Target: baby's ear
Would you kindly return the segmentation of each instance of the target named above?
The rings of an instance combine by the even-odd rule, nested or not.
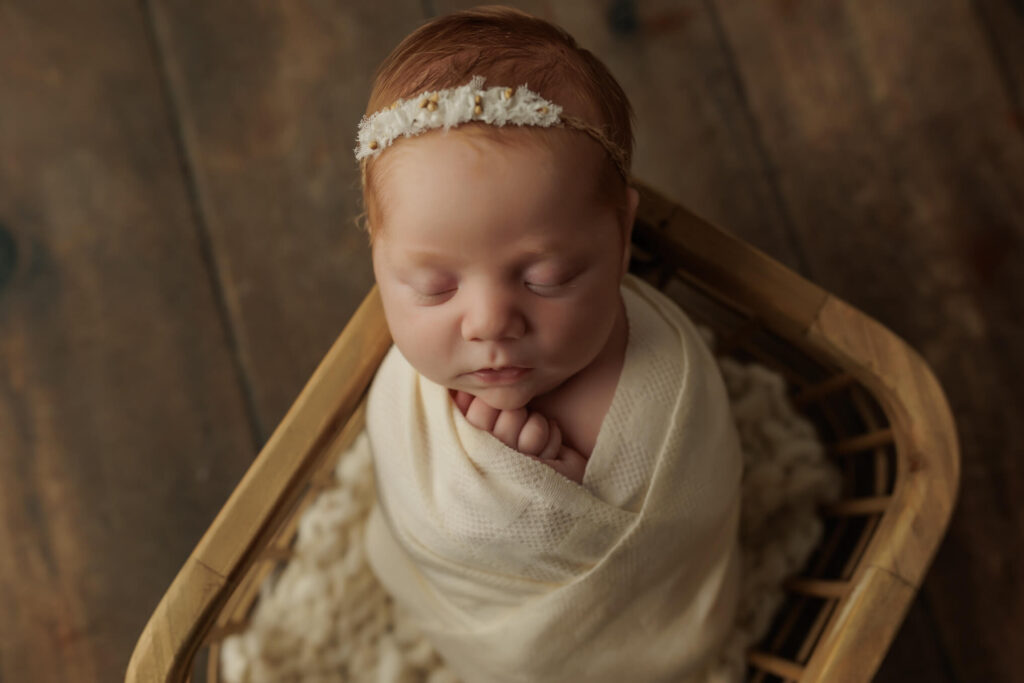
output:
[[[623,277],[628,270],[631,252],[631,237],[634,223],[639,202],[639,193],[635,187],[631,186],[627,188],[627,195],[628,209],[624,217],[624,223],[622,227],[624,239],[623,242],[623,258],[622,263],[621,274]]]

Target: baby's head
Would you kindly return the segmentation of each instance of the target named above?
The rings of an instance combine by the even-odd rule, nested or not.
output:
[[[411,98],[433,111],[437,105],[421,95],[465,87],[475,75],[485,78],[484,88],[499,87],[479,103],[490,107],[495,99],[522,101],[520,84],[561,109],[560,125],[496,125],[475,121],[397,139],[381,151],[374,140],[367,145],[376,152],[362,159],[363,188],[374,270],[395,345],[421,374],[439,384],[473,393],[497,408],[514,409],[562,384],[595,360],[624,322],[619,287],[628,263],[630,234],[638,196],[628,179],[632,146],[631,111],[627,98],[606,68],[560,28],[509,8],[483,8],[435,19],[406,38],[379,67],[367,109],[368,116]],[[479,372],[488,368],[507,368],[502,372]]]

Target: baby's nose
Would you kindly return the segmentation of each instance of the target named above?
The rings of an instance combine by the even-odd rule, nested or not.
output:
[[[526,321],[514,298],[508,294],[500,291],[479,292],[468,304],[462,320],[462,334],[466,341],[490,341],[520,338],[525,331]]]

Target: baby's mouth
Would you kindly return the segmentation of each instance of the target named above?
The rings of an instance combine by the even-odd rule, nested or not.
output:
[[[485,383],[493,384],[508,383],[518,381],[532,369],[517,366],[505,366],[497,368],[486,368],[478,370],[471,374]]]

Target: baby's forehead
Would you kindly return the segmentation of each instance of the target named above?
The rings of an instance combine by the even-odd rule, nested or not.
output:
[[[577,231],[568,224],[552,223],[545,226],[543,232],[534,233],[529,241],[518,245],[515,250],[519,255],[539,258],[557,256],[579,251],[582,245]],[[398,237],[407,237],[402,251],[413,260],[425,262],[448,260],[457,257],[460,251],[459,247],[463,245],[464,235],[456,233],[436,233],[426,242],[418,232],[414,231]]]
[[[606,155],[605,151],[588,136],[579,132],[562,128],[544,128],[512,125],[500,127],[484,124],[472,123],[448,130],[439,129],[397,143],[381,155],[375,171],[383,182],[393,168],[415,164],[428,167],[435,173],[444,173],[446,169],[436,167],[434,156],[428,153],[412,154],[412,149],[427,147],[435,153],[451,144],[473,150],[472,161],[479,164],[482,172],[500,168],[502,160],[512,154],[535,165],[539,173],[549,171],[556,167],[571,173],[578,184],[597,178]],[[426,145],[417,142],[424,141]]]
[[[468,124],[447,131],[440,129],[407,139],[400,139],[375,160],[372,200],[379,209],[377,214],[378,226],[386,232],[389,226],[432,222],[435,217],[453,216],[452,209],[467,202],[474,215],[494,216],[489,206],[501,205],[504,216],[559,227],[570,217],[588,216],[605,203],[600,196],[605,185],[601,163],[608,158],[604,149],[585,134],[573,130],[509,126],[501,128],[484,124]],[[457,212],[452,220],[473,220],[469,215]]]
[[[410,141],[427,137],[464,142],[492,152],[491,147],[502,147],[543,154],[567,155],[573,157],[579,157],[592,148],[601,149],[585,135],[573,130],[560,127],[519,126],[515,125],[498,126],[476,122],[471,122],[448,130],[438,129],[409,139]],[[394,145],[394,151],[398,151],[407,146],[403,140]],[[389,155],[385,153],[381,158],[385,158]]]

